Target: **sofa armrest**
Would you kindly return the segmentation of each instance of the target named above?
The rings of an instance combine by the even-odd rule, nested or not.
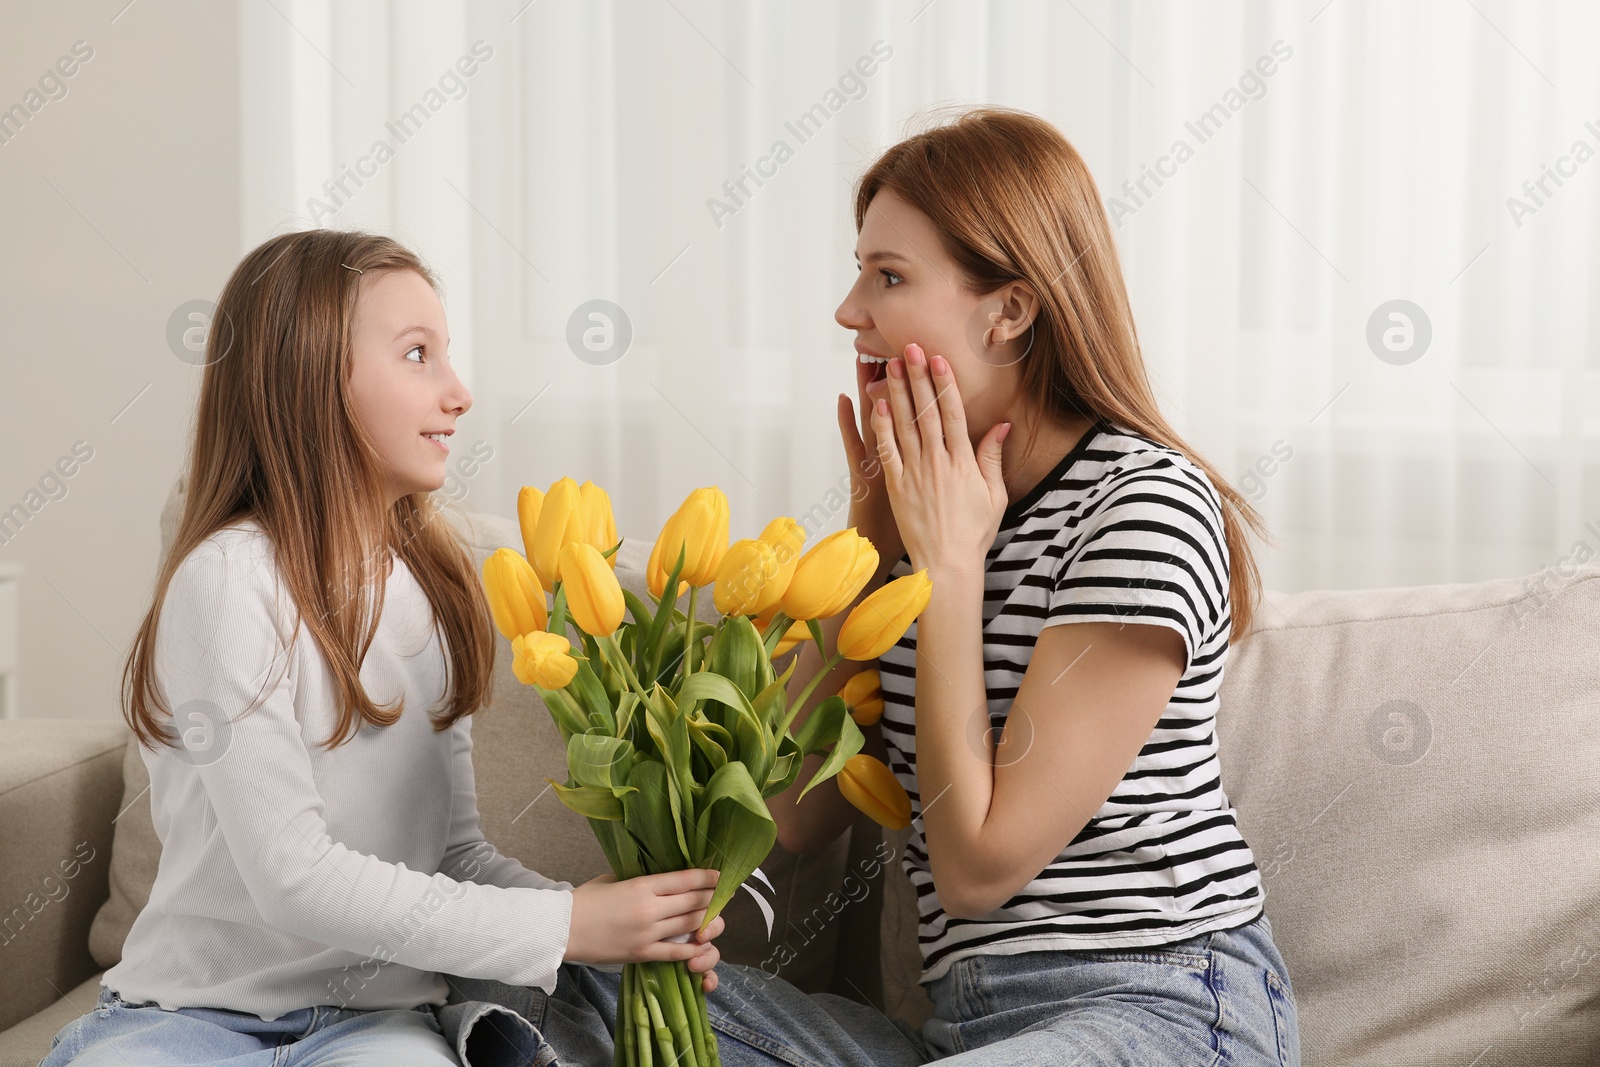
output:
[[[95,914],[107,897],[113,828],[123,790],[123,759],[130,732],[121,719],[111,720],[0,719],[0,962],[0,1032],[46,1008],[100,969],[88,950],[89,933]]]

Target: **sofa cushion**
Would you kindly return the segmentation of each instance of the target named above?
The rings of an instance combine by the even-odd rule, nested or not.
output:
[[[96,913],[90,929],[88,948],[96,963],[103,969],[108,969],[121,959],[123,944],[136,916],[148,902],[162,849],[153,825],[148,795],[150,777],[140,755],[138,740],[124,723],[125,742],[122,756],[123,792],[119,809],[122,813],[115,826],[109,871],[109,895]]]
[[[1292,977],[1307,1064],[1594,1065],[1600,1059],[1600,900],[1600,568],[1470,584],[1268,595],[1257,632],[1232,650],[1222,689],[1219,731],[1224,784],[1263,874],[1267,913]]]
[[[0,934],[0,1031],[48,1006],[95,969],[85,936],[107,891],[108,868],[113,854],[113,829],[120,810],[120,763],[126,729],[116,722],[100,720],[24,719],[5,721],[0,754]]]
[[[56,1034],[95,1008],[104,971],[94,971],[89,977],[16,1025],[0,1033],[0,1067],[36,1067],[50,1051]]]
[[[509,646],[497,636],[492,700],[473,716],[473,756],[482,830],[495,847],[543,874],[577,884],[607,872],[608,866],[587,822],[559,803],[544,778],[566,781],[565,752],[551,717],[535,691],[514,679]],[[132,921],[148,900],[160,855],[148,798],[149,776],[130,730],[124,765],[123,816],[118,822],[112,850],[109,897],[96,916],[89,945],[96,961],[106,969],[118,961]],[[801,860],[775,849],[761,867],[778,892],[773,904],[779,930],[789,915],[809,914],[842,880],[849,835]],[[759,906],[743,891],[725,908],[726,930],[716,943],[725,960],[755,966],[770,963],[774,951]],[[450,507],[443,512],[465,537],[478,567],[497,547],[521,548],[520,531],[512,520]],[[837,924],[819,933],[782,964],[782,976],[809,991],[826,990],[833,975]],[[618,555],[617,573],[622,585],[649,600],[644,572],[652,542],[626,538]],[[171,544],[181,512],[184,481],[176,483],[162,516],[162,549]],[[718,619],[710,597],[701,596],[696,614],[709,623]]]

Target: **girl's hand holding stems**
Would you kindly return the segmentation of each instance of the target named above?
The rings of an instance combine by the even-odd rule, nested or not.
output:
[[[702,930],[700,926],[720,875],[716,870],[691,869],[620,880],[610,872],[574,888],[566,961],[605,965],[635,962],[684,960],[689,971],[703,974],[702,986],[708,994],[717,987],[718,979],[713,969],[720,960],[719,950],[710,942],[724,931],[725,921],[720,915]],[[668,939],[687,934],[692,940],[680,943]]]

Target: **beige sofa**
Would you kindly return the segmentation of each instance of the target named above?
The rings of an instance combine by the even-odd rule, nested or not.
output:
[[[1554,1067],[1600,1064],[1600,566],[1474,584],[1268,595],[1257,634],[1234,648],[1227,669],[1219,725],[1225,783],[1265,878],[1267,911],[1292,974],[1307,1065]],[[34,1067],[61,1025],[92,1007],[100,974],[118,959],[126,930],[149,893],[160,849],[150,819],[145,769],[114,707],[94,719],[0,721],[0,1067]],[[811,991],[832,990],[917,1022],[930,1010],[917,981],[915,906],[898,863],[903,838],[862,819],[833,847],[798,859],[776,850],[763,866],[778,891],[772,940],[753,901],[739,893],[719,943],[727,960],[764,967]],[[494,700],[475,720],[475,757],[485,835],[535,869],[576,883],[605,871],[587,826],[544,792],[544,778],[565,773],[553,726],[531,690],[515,682],[501,655]],[[521,545],[513,522],[472,513],[456,517],[482,558],[499,545]],[[649,541],[626,541],[618,573],[639,590]],[[163,537],[170,540],[180,485],[163,516]]]

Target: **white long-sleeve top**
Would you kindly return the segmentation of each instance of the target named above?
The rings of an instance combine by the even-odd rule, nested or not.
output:
[[[380,623],[359,672],[367,692],[381,707],[405,696],[405,713],[387,729],[364,724],[355,737],[330,751],[321,745],[336,725],[337,697],[324,655],[302,622],[293,652],[288,651],[298,614],[277,578],[272,543],[253,520],[220,530],[186,557],[169,584],[154,645],[156,675],[184,747],[140,750],[151,777],[150,802],[162,853],[150,900],[132,925],[122,956],[101,981],[129,1002],[154,1001],[163,1009],[203,1006],[251,1012],[268,1021],[303,1007],[402,1008],[447,1001],[446,973],[554,990],[570,929],[573,885],[545,878],[487,844],[479,827],[469,715],[441,734],[433,731],[428,712],[442,707],[446,685],[446,655],[425,594],[400,556],[393,554]],[[240,717],[265,686],[262,706]]]

